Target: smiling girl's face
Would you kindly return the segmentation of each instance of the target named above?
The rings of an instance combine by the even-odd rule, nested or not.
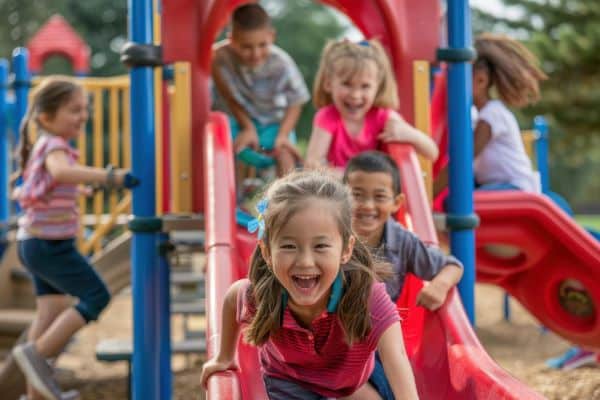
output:
[[[348,262],[352,254],[354,239],[350,239],[348,244],[344,246],[333,202],[321,199],[308,199],[302,209],[294,214],[278,231],[275,237],[271,238],[269,245],[261,245],[263,255],[277,279],[289,294],[288,306],[295,315],[308,315],[317,316],[326,309],[332,284],[339,272],[341,264]]]

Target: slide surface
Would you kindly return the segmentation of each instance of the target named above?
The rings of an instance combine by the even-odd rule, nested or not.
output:
[[[568,340],[583,347],[600,350],[600,242],[582,228],[547,196],[513,191],[496,192],[474,192],[474,207],[482,222],[476,231],[477,281],[499,285],[514,297],[546,327]],[[437,75],[432,104],[432,125],[435,138],[442,152],[434,168],[434,175],[448,163],[447,145],[448,131],[446,118],[447,102],[447,88],[445,72]],[[445,194],[443,192],[434,203],[436,210],[441,210]]]
[[[598,307],[600,307],[600,243],[546,196],[517,191],[477,192],[475,196],[475,211],[482,221],[476,232],[477,281],[496,284],[502,287],[528,309],[543,325],[570,341],[584,347],[600,350],[600,319]]]
[[[418,280],[414,279],[407,283],[400,306],[408,308],[407,318],[402,324],[421,399],[445,399],[449,400],[482,399],[541,399],[544,398],[518,381],[494,363],[481,346],[470,326],[464,313],[456,292],[452,292],[448,301],[440,311],[434,313],[421,311],[415,307],[415,297],[421,284]],[[232,152],[227,123],[223,115],[215,113],[211,115],[205,140],[206,210],[205,218],[207,257],[207,320],[208,356],[213,356],[218,348],[220,333],[228,327],[221,327],[221,309],[225,292],[232,282],[246,276],[248,260],[256,242],[254,237],[235,225],[234,215],[235,203]],[[209,379],[207,398],[213,400],[266,399],[259,366],[256,350],[240,342],[238,349],[239,370],[216,374]],[[399,162],[402,173],[402,183],[408,197],[408,210],[414,222],[414,231],[425,241],[436,242],[435,232],[424,189],[416,156],[410,147],[397,145],[389,152]]]

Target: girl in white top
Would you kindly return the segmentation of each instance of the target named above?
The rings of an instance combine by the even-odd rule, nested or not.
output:
[[[539,100],[539,81],[546,79],[546,75],[542,72],[534,55],[520,43],[504,35],[485,33],[476,38],[475,43],[477,58],[473,65],[473,102],[478,112],[474,130],[474,171],[477,190],[504,190],[513,189],[539,193],[541,189],[539,174],[534,171],[525,150],[516,118],[506,105],[518,108]],[[436,192],[447,185],[447,170],[441,172],[436,181]],[[491,95],[492,88],[498,93],[499,99],[493,99]]]
[[[520,43],[506,36],[485,33],[476,38],[475,45],[478,55],[473,67],[473,101],[479,113],[474,135],[474,145],[475,153],[474,168],[476,183],[483,189],[490,185],[503,185],[512,186],[517,189],[532,192],[540,192],[540,181],[538,173],[534,172],[524,147],[517,122],[512,112],[505,106],[522,107],[539,99],[539,81],[547,78],[540,69],[534,55]],[[495,88],[501,100],[492,99],[489,92]]]

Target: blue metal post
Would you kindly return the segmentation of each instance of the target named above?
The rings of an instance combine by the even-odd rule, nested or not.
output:
[[[9,194],[10,190],[9,185],[10,167],[9,163],[10,143],[8,135],[7,118],[7,96],[8,74],[9,64],[6,59],[0,59],[0,261],[7,244],[7,236],[10,210],[9,203]]]
[[[160,356],[159,354],[161,384],[160,391],[160,399],[170,399],[172,396],[172,380],[171,357],[171,343],[170,339],[171,335],[170,316],[171,316],[170,305],[170,267],[168,259],[168,255],[169,235],[165,233],[159,233],[160,250],[159,267],[159,285],[157,299],[157,303],[158,316],[157,314],[160,343]]]
[[[19,47],[12,52],[12,66],[14,77],[13,87],[15,95],[15,103],[13,119],[14,124],[13,126],[14,142],[15,144],[19,142],[19,130],[20,124],[27,111],[29,89],[31,82],[30,74],[27,66],[29,57],[27,48]]]
[[[157,306],[157,297],[160,291],[160,277],[157,253],[157,235],[153,232],[134,232],[132,242],[132,282],[134,331],[133,378],[133,400],[161,400],[160,336],[158,315],[161,310]],[[156,208],[155,189],[155,137],[153,68],[145,67],[133,67],[130,71],[131,87],[130,92],[131,116],[131,141],[133,174],[140,178],[141,184],[133,190],[133,217],[154,217]],[[151,44],[153,39],[152,18],[152,0],[128,0],[130,41],[140,44]]]
[[[473,171],[472,167],[473,157],[473,137],[470,112],[472,103],[472,69],[469,61],[450,63],[448,70],[448,99],[449,143],[449,185],[450,191],[448,207],[449,213],[458,218],[470,218],[473,213]],[[474,290],[475,278],[475,249],[474,231],[469,228],[459,230],[452,230],[450,236],[452,253],[463,262],[465,269],[463,277],[458,286],[464,307],[471,323],[475,324]],[[470,12],[468,0],[448,0],[448,48],[453,49],[465,49],[472,46]]]
[[[538,170],[540,174],[542,191],[544,193],[548,193],[550,189],[549,171],[548,158],[549,147],[548,140],[549,133],[547,121],[543,116],[536,116],[534,119],[534,129],[537,133],[537,137],[535,143],[535,151]]]

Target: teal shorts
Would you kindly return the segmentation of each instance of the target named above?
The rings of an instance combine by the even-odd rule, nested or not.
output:
[[[280,124],[276,123],[263,125],[254,120],[252,120],[258,135],[260,149],[266,151],[273,150],[279,129]],[[232,138],[234,141],[239,132],[240,127],[236,119],[230,116],[228,116]],[[290,131],[289,138],[293,144],[296,144],[296,136],[295,131]]]

